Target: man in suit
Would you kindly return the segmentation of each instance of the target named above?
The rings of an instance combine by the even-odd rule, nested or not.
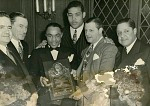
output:
[[[73,1],[69,3],[67,7],[67,15],[70,26],[66,26],[64,29],[62,40],[62,42],[61,42],[63,46],[71,48],[77,55],[74,56],[77,58],[77,61],[73,61],[75,62],[75,66],[72,68],[77,69],[82,59],[81,58],[81,54],[82,50],[86,48],[86,47],[90,45],[89,44],[86,39],[85,35],[84,26],[84,19],[86,15],[86,13],[85,13],[83,4],[79,1]]]
[[[72,60],[73,65],[72,63],[72,69],[77,69],[82,59],[81,58],[81,54],[82,50],[86,48],[86,47],[90,45],[89,44],[86,39],[85,35],[84,26],[84,19],[86,15],[86,13],[85,13],[83,4],[79,1],[73,1],[69,3],[66,9],[67,9],[67,15],[69,23],[70,24],[65,27],[64,26],[63,37],[62,35],[61,45],[63,46],[71,49],[73,54],[75,54],[74,57],[75,55],[73,62]],[[37,48],[40,48],[45,46],[46,43],[47,45],[46,41],[43,41],[42,43],[37,46]]]
[[[0,65],[1,69],[0,70],[4,70],[6,74],[5,78],[11,79],[11,77],[16,78],[14,77],[20,78],[20,80],[28,81],[24,86],[25,88],[23,89],[25,89],[32,93],[36,90],[34,85],[33,85],[32,81],[28,75],[29,75],[27,70],[22,63],[15,54],[16,53],[13,53],[12,49],[8,47],[8,43],[10,42],[11,38],[11,28],[12,28],[10,19],[7,13],[3,12],[0,12]]]
[[[90,44],[90,46],[85,49],[82,54],[83,54],[83,58],[81,63],[78,69],[77,70],[77,76],[79,84],[79,87],[82,93],[80,94],[83,94],[88,90],[85,84],[86,81],[89,81],[93,79],[96,74],[105,72],[113,70],[115,61],[115,57],[117,53],[117,47],[113,44],[109,43],[105,43],[104,40],[103,33],[102,35],[103,30],[102,21],[98,18],[89,18],[85,23],[85,35],[87,40]],[[86,103],[88,104],[92,103],[91,98],[92,98],[91,94],[89,95],[85,95],[87,99],[84,100],[87,100],[83,103],[87,104]],[[80,95],[76,96],[75,95],[71,95],[75,98],[79,98],[78,99],[83,96]],[[73,93],[75,94],[77,92]]]
[[[60,45],[62,36],[62,28],[59,24],[55,23],[51,23],[49,24],[48,24],[45,30],[45,35],[47,39],[48,44],[45,48],[41,48],[33,50],[31,54],[30,61],[30,72],[34,79],[36,85],[39,90],[39,102],[41,106],[50,106],[54,104],[55,104],[56,101],[52,101],[49,94],[50,94],[47,87],[48,85],[48,79],[45,73],[47,72],[45,64],[47,62],[52,62],[49,66],[54,62],[65,59],[69,60],[68,59],[68,57],[72,55],[71,54],[70,49],[67,48]],[[58,104],[59,106],[59,102],[57,100]]]
[[[123,47],[121,48],[119,48],[119,52],[118,52],[115,65],[115,69],[121,68],[125,68],[125,66],[130,65],[134,65],[135,63],[138,59],[142,59],[145,63],[140,69],[142,73],[143,79],[143,81],[142,82],[145,88],[145,94],[143,98],[142,99],[142,106],[149,106],[150,96],[150,87],[149,83],[150,79],[150,47],[142,42],[137,38],[137,30],[135,24],[135,23],[132,19],[128,18],[125,18],[120,20],[117,25],[117,34],[119,42]]]
[[[28,25],[28,21],[24,14],[23,14],[19,12],[12,12],[10,15],[12,26],[12,30],[11,28],[12,34],[12,38],[10,43],[9,41],[8,48],[9,46],[12,50],[14,54],[15,53],[18,58],[22,61],[26,63],[27,66],[28,55],[29,53],[29,48],[27,43],[24,40],[25,37],[27,32]]]

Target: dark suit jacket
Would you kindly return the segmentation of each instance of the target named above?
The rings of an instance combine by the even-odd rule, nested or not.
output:
[[[89,47],[89,44],[86,39],[85,34],[85,33],[84,29],[83,29],[79,38],[77,42],[75,43],[77,44],[73,44],[73,40],[71,39],[70,26],[68,26],[64,28],[63,37],[62,38],[61,45],[65,47],[71,48],[74,53],[75,51],[76,56],[75,54],[75,60],[73,60],[74,64],[74,67],[72,68],[77,69],[80,64],[81,60],[82,60],[81,55],[82,50],[86,48],[88,45]],[[75,61],[76,60],[78,61]]]
[[[24,61],[26,65],[28,61],[29,49],[28,44],[24,41],[22,39],[21,43],[23,47],[23,63]],[[11,41],[8,43],[8,47],[11,48],[12,52],[21,60],[21,58],[17,50]]]
[[[140,57],[145,63],[145,65],[141,67],[141,71],[143,78],[143,82],[142,82],[144,86],[146,94],[145,92],[145,94],[142,100],[143,105],[141,106],[149,106],[150,104],[150,103],[148,103],[150,100],[150,76],[149,78],[150,74],[150,47],[147,45],[146,45],[139,40],[137,40],[133,46],[130,52],[127,55],[123,52],[125,52],[124,49],[125,48],[120,48],[118,53],[117,56],[115,65],[115,69],[120,68],[125,68],[126,65],[134,65],[134,64]]]
[[[28,72],[25,66],[20,59],[18,59],[16,55],[9,49],[11,54],[14,58],[16,62],[16,64],[5,54],[0,50],[0,64],[3,68],[5,72],[6,71],[7,74],[5,75],[8,75],[8,78],[12,76],[13,75],[22,79],[24,79],[30,81],[29,83],[25,85],[25,89],[26,89],[30,92],[32,93],[36,91],[35,87],[30,77],[29,76]]]
[[[50,52],[52,49],[46,46],[46,48],[43,48],[35,49],[32,51],[31,56],[29,60],[30,60],[29,65],[30,63],[30,74],[33,76],[35,84],[36,84],[39,91],[38,94],[39,92],[39,101],[41,106],[51,106],[52,102],[50,98],[50,96],[47,90],[47,88],[41,86],[40,82],[40,78],[41,76],[45,77],[46,76],[45,73],[44,66],[44,62],[53,61],[55,61],[52,56],[51,52]],[[70,50],[66,48],[61,47],[57,49],[58,53],[57,58],[56,60],[65,59],[67,59],[71,54]]]

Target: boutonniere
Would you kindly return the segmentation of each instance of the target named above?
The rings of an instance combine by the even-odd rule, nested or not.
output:
[[[145,62],[140,58],[135,62],[134,66],[141,65],[145,65]]]
[[[95,54],[94,53],[93,60],[99,59],[99,55]]]
[[[74,55],[75,54],[70,54],[72,55],[68,56],[69,62],[72,62]]]

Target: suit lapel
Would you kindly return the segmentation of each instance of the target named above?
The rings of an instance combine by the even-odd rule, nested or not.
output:
[[[21,58],[17,50],[11,41],[8,43],[9,50],[10,49],[15,55],[16,56],[21,60]]]
[[[97,53],[101,50],[99,49],[102,48],[104,42],[104,38],[102,38],[98,43],[95,48],[91,54],[91,55],[88,62],[87,69],[90,70],[88,69],[93,70],[95,69],[95,65],[93,63],[93,58],[94,54],[99,54]]]
[[[16,66],[16,64],[4,53],[0,50],[0,61],[5,61],[9,62],[8,65],[9,63],[12,64],[14,66]]]
[[[117,67],[119,68],[123,68],[127,65],[134,65],[135,58],[135,54],[136,55],[139,53],[140,49],[140,44],[139,40],[137,40],[130,51],[126,56],[122,54],[125,54],[122,52],[124,52],[122,49],[121,55],[122,59],[121,57],[121,62],[119,66]]]

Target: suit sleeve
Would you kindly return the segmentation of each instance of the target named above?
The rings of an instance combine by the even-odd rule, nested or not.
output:
[[[101,61],[99,66],[99,70],[100,72],[103,71],[112,71],[114,67],[116,55],[118,50],[116,46],[114,45],[110,45],[106,47],[103,52]]]
[[[43,72],[42,60],[41,59],[38,51],[37,50],[33,50],[30,57],[29,62],[29,68],[30,74],[32,77],[35,84],[36,85],[38,86],[40,83],[40,76],[44,76],[42,72]]]

